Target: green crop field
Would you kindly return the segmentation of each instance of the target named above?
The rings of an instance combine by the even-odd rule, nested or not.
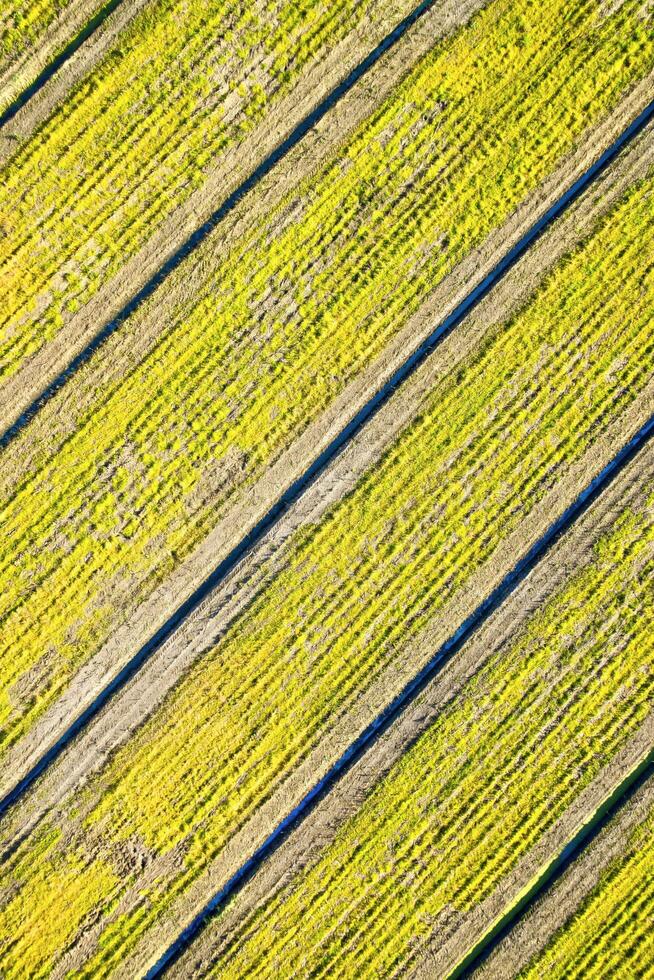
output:
[[[644,351],[652,348],[651,311],[654,290],[653,177],[633,186],[584,242],[559,264],[521,311],[493,328],[450,375],[424,394],[417,417],[353,490],[316,524],[299,530],[287,545],[286,568],[249,599],[246,610],[217,645],[190,670],[156,713],[138,730],[79,799],[70,800],[63,824],[43,827],[8,874],[21,882],[32,912],[18,972],[46,964],[61,941],[97,903],[99,894],[120,902],[131,882],[108,857],[126,841],[137,840],[152,861],[181,850],[185,861],[129,912],[108,926],[91,972],[114,964],[177,893],[188,888],[231,837],[312,748],[347,705],[355,701],[441,608],[453,603],[477,570],[488,566],[503,539],[518,529],[541,500],[551,497],[564,472],[589,455],[605,427],[624,413],[651,377]],[[72,886],[77,901],[67,900],[54,937],[44,936],[39,919],[53,889],[63,894]],[[71,842],[63,827],[77,827]]]
[[[0,132],[0,977],[312,976],[459,976],[486,954],[509,976],[628,976],[650,941],[651,815],[629,825],[612,816],[607,865],[592,881],[581,873],[597,845],[583,840],[565,875],[556,864],[585,821],[598,821],[609,797],[631,813],[633,767],[653,749],[654,476],[654,9],[642,0],[437,0],[416,5],[407,0],[111,0],[10,1],[0,14],[0,110],[18,100]],[[565,881],[567,915],[546,921]]]
[[[9,377],[63,329],[75,336],[75,314],[135,256],[165,218],[204,183],[210,164],[246,135],[300,74],[307,60],[352,28],[373,4],[318,4],[283,4],[272,24],[250,10],[239,17],[223,3],[208,17],[204,3],[192,5],[187,34],[178,28],[180,0],[147,5],[122,36],[119,43],[6,165],[0,194],[0,215],[6,232],[0,243],[1,292],[0,363],[3,377]],[[580,132],[614,104],[622,92],[654,67],[654,43],[635,1],[624,3],[613,16],[599,16],[596,3],[550,3],[537,10],[533,3],[498,0],[452,40],[435,50],[349,147],[315,193],[302,226],[275,238],[276,262],[298,260],[320,233],[322,254],[348,255],[350,276],[360,288],[374,279],[375,262],[367,275],[355,274],[357,247],[371,239],[382,249],[387,233],[384,220],[405,222],[409,241],[394,239],[395,270],[409,270],[412,233],[422,234],[424,263],[433,248],[450,264],[456,260],[456,242],[448,243],[453,226],[469,248],[486,235],[573,145]],[[437,199],[444,211],[427,214],[419,202],[438,177]],[[208,41],[225,19],[232,28],[223,36],[229,55]],[[235,288],[241,295],[251,276],[238,260]],[[326,198],[336,227],[322,226]],[[356,219],[367,202],[372,228]],[[350,248],[338,244],[354,221]],[[404,190],[401,215],[389,205]],[[226,79],[217,93],[210,79],[218,73]],[[228,284],[234,275],[225,270],[219,277]],[[294,302],[300,303],[305,291],[299,287]],[[337,303],[343,286],[330,292]],[[311,298],[322,305],[320,289]],[[254,79],[266,78],[267,89]]]
[[[654,808],[650,808],[644,820],[629,833],[621,854],[613,859],[603,872],[600,881],[541,952],[520,974],[521,980],[535,980],[543,976],[562,977],[571,975],[600,978],[615,975],[645,975],[654,959],[654,941],[651,926],[654,911]]]
[[[624,32],[631,42],[620,46],[625,69],[617,70],[615,25],[581,7],[572,25],[553,8],[544,15],[525,3],[541,52],[523,50],[524,23],[513,4],[499,4],[426,58],[316,178],[306,184],[225,255],[214,257],[192,297],[166,311],[166,325],[136,364],[130,348],[121,357],[122,370],[108,386],[104,370],[94,374],[80,414],[64,427],[62,445],[49,437],[30,467],[21,465],[31,443],[30,429],[14,450],[15,475],[7,487],[4,526],[8,547],[0,561],[0,611],[11,646],[20,641],[20,655],[9,658],[1,645],[3,699],[0,705],[4,749],[22,736],[86,663],[268,468],[384,348],[433,287],[504,220],[573,145],[575,137],[625,89],[625,73],[632,81],[654,66],[654,43],[638,25]],[[593,88],[585,115],[576,111],[586,79],[577,66],[593,58]],[[514,78],[507,78],[506,45],[516,52]],[[500,143],[493,135],[511,119],[511,139]],[[433,140],[428,120],[438,127],[439,142]],[[453,61],[461,70],[445,75],[445,67]],[[523,146],[523,156],[512,154],[513,141]],[[142,321],[138,314],[132,329],[136,338]],[[563,39],[572,36],[579,42],[566,47]],[[628,4],[615,16],[628,17]]]
[[[654,569],[654,497],[650,496],[643,509],[628,507],[618,517],[613,528],[598,540],[592,562],[576,573],[530,619],[517,639],[490,660],[463,688],[344,826],[316,864],[261,907],[225,944],[212,974],[224,977],[299,975],[391,976],[418,960],[433,932],[443,942],[454,920],[466,918],[498,887],[647,716],[653,681],[651,671],[654,613],[651,580]],[[629,887],[626,872],[611,881],[610,900],[617,906]],[[540,978],[554,972],[555,951],[527,975]],[[633,876],[646,875],[652,848],[629,865]],[[632,892],[634,919],[642,906],[646,923],[646,897]],[[615,635],[611,651],[607,653],[607,629]],[[565,955],[567,970],[576,964],[575,957]],[[618,908],[615,915],[629,917],[630,909]]]
[[[652,959],[651,921],[654,893],[652,833],[654,829],[654,753],[650,752],[632,772],[634,787],[618,806],[606,806],[603,819],[596,823],[592,838],[574,860],[561,863],[559,876],[534,903],[515,928],[504,934],[472,974],[476,980],[511,977],[534,980],[543,976],[586,976],[593,977],[622,976],[648,976]]]

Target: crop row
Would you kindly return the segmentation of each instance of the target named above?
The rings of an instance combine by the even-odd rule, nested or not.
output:
[[[33,82],[46,63],[66,47],[103,7],[105,0],[5,0],[0,11],[0,116],[13,100]]]
[[[494,326],[456,368],[425,394],[415,419],[349,494],[332,506],[317,523],[300,528],[285,546],[282,571],[263,584],[224,636],[188,671],[162,704],[93,778],[62,807],[57,822],[43,825],[22,847],[3,875],[12,897],[0,914],[0,934],[11,935],[18,914],[26,918],[5,965],[8,974],[43,970],[58,949],[72,941],[86,918],[103,909],[97,956],[87,966],[96,976],[126,955],[175,898],[187,890],[240,827],[307,756],[334,723],[411,644],[428,622],[464,593],[474,574],[491,565],[500,545],[545,498],[555,507],[557,485],[576,462],[591,459],[601,434],[626,411],[651,378],[652,304],[654,297],[654,176],[633,185],[581,246],[559,264],[520,312]],[[140,868],[148,866],[152,887],[139,881]],[[59,894],[61,904],[52,910],[51,894]],[[51,922],[52,934],[43,928],[43,916]]]
[[[27,47],[35,45],[61,12],[72,4],[75,0],[6,0],[0,13],[0,76],[4,73],[9,65],[24,52]]]
[[[654,937],[652,926],[654,915],[654,807],[624,840],[623,852],[611,861],[595,887],[542,950],[519,974],[520,980],[536,980],[540,977],[581,976],[591,978],[614,976],[645,976],[649,965],[654,962]]]
[[[310,869],[302,873],[247,920],[217,952],[211,975],[223,977],[323,976],[336,975],[371,977],[396,975],[423,958],[431,939],[441,947],[452,930],[464,929],[471,943],[480,924],[474,910],[510,877],[511,873],[647,717],[654,684],[652,673],[654,602],[650,585],[654,571],[654,496],[650,494],[642,506],[629,505],[597,543],[591,563],[579,570],[528,620],[519,637],[485,664],[382,781]],[[630,951],[646,938],[652,905],[651,873],[654,854],[643,827],[629,863],[611,871],[590,906],[548,954],[535,963],[528,977],[623,975]]]
[[[138,13],[101,60],[71,91],[4,169],[0,205],[5,233],[0,244],[0,372],[7,377],[62,329],[72,316],[136,254],[165,218],[203,184],[208,171],[228,149],[242,142],[286,92],[291,90],[309,66],[319,61],[368,16],[375,18],[379,2],[343,0],[327,4],[320,0],[242,3],[238,0],[153,0]],[[408,0],[398,0],[399,11],[411,9]]]
[[[25,472],[20,462],[40,439],[37,423],[5,455],[4,480],[14,471],[3,506],[4,553],[0,558],[1,687],[0,718],[5,750],[25,732],[70,682],[75,673],[183,560],[266,470],[384,348],[449,271],[507,219],[636,78],[654,66],[654,45],[629,2],[611,17],[599,17],[595,3],[538,5],[498,0],[450,39],[437,45],[328,165],[218,259],[199,258],[199,284],[191,298],[167,310],[161,297],[125,324],[124,346],[109,344],[74,382],[79,415],[53,425]],[[618,303],[614,339],[626,345],[629,384],[609,407],[616,412],[634,396],[646,377],[635,353],[644,338],[640,314],[622,325]],[[632,218],[622,211],[616,227],[625,225],[627,259],[609,231],[615,270],[628,279],[615,280],[617,292],[632,289],[628,263],[636,261],[637,220],[649,221],[647,198],[638,194]],[[465,399],[477,409],[507,378],[501,371]],[[141,358],[130,353],[140,342],[147,315],[155,323],[156,336]],[[560,459],[567,458],[569,438],[560,430]],[[598,388],[597,410],[610,417]],[[519,353],[519,347],[506,356],[506,371]],[[116,377],[115,350],[124,364]],[[644,309],[636,291],[633,309]],[[593,303],[592,281],[584,301]],[[581,334],[569,342],[580,351]],[[601,329],[591,316],[587,330]]]

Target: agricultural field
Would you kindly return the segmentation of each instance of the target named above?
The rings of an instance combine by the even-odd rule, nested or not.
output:
[[[413,336],[415,321],[434,287],[449,280],[453,292],[460,287],[459,266],[507,223],[558,165],[565,167],[592,122],[601,120],[654,66],[654,42],[636,15],[622,42],[616,23],[584,5],[570,14],[525,3],[524,18],[517,17],[515,4],[499,0],[448,39],[436,44],[315,175],[230,241],[210,241],[187,261],[175,280],[136,312],[5,452],[2,486],[7,547],[0,561],[0,612],[14,656],[1,645],[3,755],[26,736],[48,709],[62,716],[56,702],[93,658],[117,670],[159,625],[206,574],[206,565],[193,566],[195,551],[222,521],[215,561],[229,551],[319,450],[331,425],[344,424],[352,411],[350,386],[366,380],[356,397],[361,403],[378,385],[388,351],[404,326]],[[183,567],[186,580],[171,595],[164,584]],[[587,76],[577,68],[593,63],[593,92],[586,93]],[[494,134],[511,120],[512,139],[499,142]],[[534,48],[524,46],[525,17],[533,29]],[[507,44],[511,50],[514,75],[507,74]],[[523,147],[520,157],[510,149],[514,139]],[[629,17],[627,3],[614,17]]]
[[[199,2],[185,18],[189,35],[178,30],[180,0],[146,4],[119,35],[116,44],[6,161],[0,191],[0,215],[5,233],[0,241],[0,420],[9,424],[79,348],[125,307],[198,226],[239,182],[237,176],[257,163],[266,147],[261,131],[274,126],[277,141],[296,87],[298,100],[318,68],[323,76],[328,59],[343,63],[340,47],[363,21],[376,23],[380,1],[274,5],[275,19],[263,15],[255,2],[241,18],[220,3],[211,18]],[[318,184],[307,182],[311,207],[300,190],[281,213],[281,230],[261,229],[266,242],[274,235],[276,265],[292,266],[297,253],[341,256],[359,290],[375,280],[376,261],[367,275],[355,276],[359,251],[374,236],[381,250],[390,224],[407,223],[407,241],[395,242],[397,271],[420,267],[434,279],[429,258],[446,271],[486,238],[576,145],[582,136],[654,69],[653,41],[636,0],[626,0],[614,14],[599,14],[596,3],[534,5],[495,0],[449,39],[436,43],[382,107],[340,152]],[[262,278],[286,280],[287,270],[243,267],[242,251],[254,247],[250,236],[231,251],[238,269],[211,268],[210,283],[225,282],[223,301],[255,313]],[[282,310],[270,310],[272,323],[305,309],[306,271],[299,262],[291,298]],[[439,207],[427,219],[424,199],[436,181]],[[331,294],[336,318],[343,286],[334,282]],[[230,25],[219,45],[209,42],[225,19]],[[202,294],[185,299],[186,315],[203,300]],[[424,249],[412,259],[411,246],[419,233]],[[384,17],[408,12],[398,0]],[[331,221],[325,223],[325,198],[330,201]]]
[[[654,642],[654,8],[641,0],[422,0],[250,0],[10,1],[0,24],[0,662],[0,977],[311,977],[629,975],[650,943]]]
[[[141,8],[87,73],[55,104],[45,120],[7,152],[0,195],[0,213],[4,232],[0,246],[0,378],[0,419],[14,416],[34,384],[36,393],[52,371],[45,346],[65,332],[63,359],[98,328],[97,318],[125,304],[200,223],[200,214],[211,215],[205,184],[211,180],[223,198],[239,184],[238,175],[254,167],[266,148],[265,127],[272,127],[276,143],[294,117],[287,104],[293,94],[305,112],[311,108],[310,90],[319,69],[323,86],[335,81],[386,32],[384,27],[412,9],[408,0],[349,2],[238,2],[190,3],[186,0],[152,0]]]
[[[541,957],[527,967],[522,976],[526,978],[541,977],[546,970],[548,976],[568,976],[570,968],[587,977],[603,977],[627,968],[637,974],[650,968],[654,958],[651,924],[654,910],[654,849],[651,844],[654,831],[654,811],[650,811],[646,820],[634,832],[625,854],[609,868],[595,891],[564,930],[556,936]]]
[[[425,385],[407,423],[348,492],[288,536],[270,574],[263,572],[240,600],[242,611],[180,677],[149,717],[141,716],[91,778],[57,802],[56,815],[38,819],[6,868],[6,893],[17,892],[4,908],[0,931],[12,934],[17,916],[24,920],[24,942],[14,944],[9,961],[16,973],[41,971],[70,945],[57,970],[111,971],[132,956],[135,970],[145,965],[137,947],[171,903],[184,900],[236,833],[244,829],[275,790],[284,793],[296,769],[315,751],[329,764],[329,741],[345,715],[350,738],[353,714],[376,682],[378,699],[393,696],[389,681],[405,657],[415,671],[433,650],[421,639],[439,616],[450,630],[457,621],[457,606],[477,575],[476,589],[487,591],[509,556],[526,551],[536,536],[599,468],[618,431],[625,437],[648,417],[654,396],[648,351],[652,342],[654,168],[650,167],[603,208],[580,243],[562,255],[521,305],[503,318],[491,303],[487,327],[434,383]],[[61,895],[63,907],[51,935],[42,930],[43,913],[53,892]],[[642,720],[647,692],[634,703],[633,724]],[[621,715],[615,750],[630,729],[627,717]],[[649,647],[636,643],[635,657],[648,656]],[[623,669],[638,670],[627,658]]]
[[[0,13],[0,116],[20,93],[35,81],[38,75],[92,22],[101,18],[105,7],[114,6],[115,0],[65,0],[5,0]]]
[[[273,895],[253,897],[235,929],[204,938],[205,958],[199,959],[192,949],[180,968],[185,975],[230,977],[295,975],[390,976],[416,968],[416,975],[450,976],[483,922],[485,900],[500,890],[505,901],[516,893],[530,857],[543,841],[566,840],[565,834],[552,834],[570,806],[614,762],[632,734],[642,729],[652,750],[652,656],[654,604],[650,582],[654,568],[654,455],[652,451],[613,497],[615,518],[590,547],[574,554],[577,565],[512,635],[495,636],[491,654],[443,704],[426,730],[407,742],[409,746],[376,786],[351,788],[366,797],[348,817],[346,801],[331,819],[343,821],[327,846],[296,875],[289,867],[277,868]],[[627,874],[646,876],[652,853],[640,849]],[[629,894],[626,880],[599,890],[605,901],[620,905],[616,887]],[[551,957],[527,976],[547,977],[556,957]],[[647,929],[646,890],[641,928]],[[641,895],[633,894],[635,917]]]
[[[575,861],[559,883],[547,892],[520,926],[502,942],[474,976],[495,978],[579,975],[594,977],[617,975],[644,975],[653,960],[651,925],[654,896],[654,783],[650,765],[648,778],[629,801],[611,820],[581,859]]]

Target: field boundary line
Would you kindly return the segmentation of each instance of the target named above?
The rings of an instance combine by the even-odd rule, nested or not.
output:
[[[439,671],[483,625],[495,610],[500,607],[551,549],[565,531],[577,521],[654,435],[654,414],[595,477],[538,540],[479,606],[439,648],[431,659],[351,744],[328,771],[281,821],[263,842],[226,883],[204,906],[144,975],[144,980],[154,980],[162,975],[191,943],[208,919],[217,911],[254,875],[261,864],[280,846],[286,835],[310,815],[315,806],[328,794],[330,790],[410,705]]]
[[[20,92],[0,115],[0,130],[39,92],[54,75],[78,50],[82,45],[105,21],[114,10],[121,4],[124,0],[108,0],[108,2],[89,19],[78,32],[66,45],[40,72],[35,79]]]
[[[158,287],[206,238],[214,228],[233,210],[243,197],[257,186],[291,150],[295,148],[307,134],[407,32],[434,4],[437,0],[423,0],[377,44],[327,96],[305,116],[295,127],[225,199],[219,206],[176,250],[111,320],[107,322],[70,362],[31,402],[20,415],[0,436],[0,451],[12,442],[44,404],[90,359],[95,352],[155,291]],[[116,5],[123,0],[109,0]]]
[[[654,748],[650,748],[643,758],[635,765],[602,802],[593,813],[584,820],[566,844],[517,895],[512,905],[495,920],[464,957],[447,975],[447,980],[458,980],[470,977],[541,895],[557,881],[581,853],[590,845],[621,809],[654,774]]]
[[[450,333],[505,275],[551,223],[571,205],[585,189],[612,161],[624,146],[638,134],[654,115],[653,100],[604,152],[531,227],[491,271],[423,341],[309,465],[305,471],[294,481],[253,527],[218,564],[191,594],[105,686],[22,778],[0,800],[0,817],[21,798],[34,781],[57,759],[72,740],[101,710],[115,693],[126,684],[161,645],[256,544],[354,436],[391,396],[397,387],[409,377],[446,335]],[[423,6],[425,10],[433,0],[425,0]]]

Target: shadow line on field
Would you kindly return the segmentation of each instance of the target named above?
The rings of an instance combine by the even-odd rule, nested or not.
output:
[[[100,8],[96,13],[54,58],[49,62],[32,83],[16,96],[10,104],[0,115],[0,129],[16,116],[19,110],[39,92],[56,72],[71,58],[82,45],[102,24],[113,11],[121,4],[124,0],[108,0],[104,7]]]

